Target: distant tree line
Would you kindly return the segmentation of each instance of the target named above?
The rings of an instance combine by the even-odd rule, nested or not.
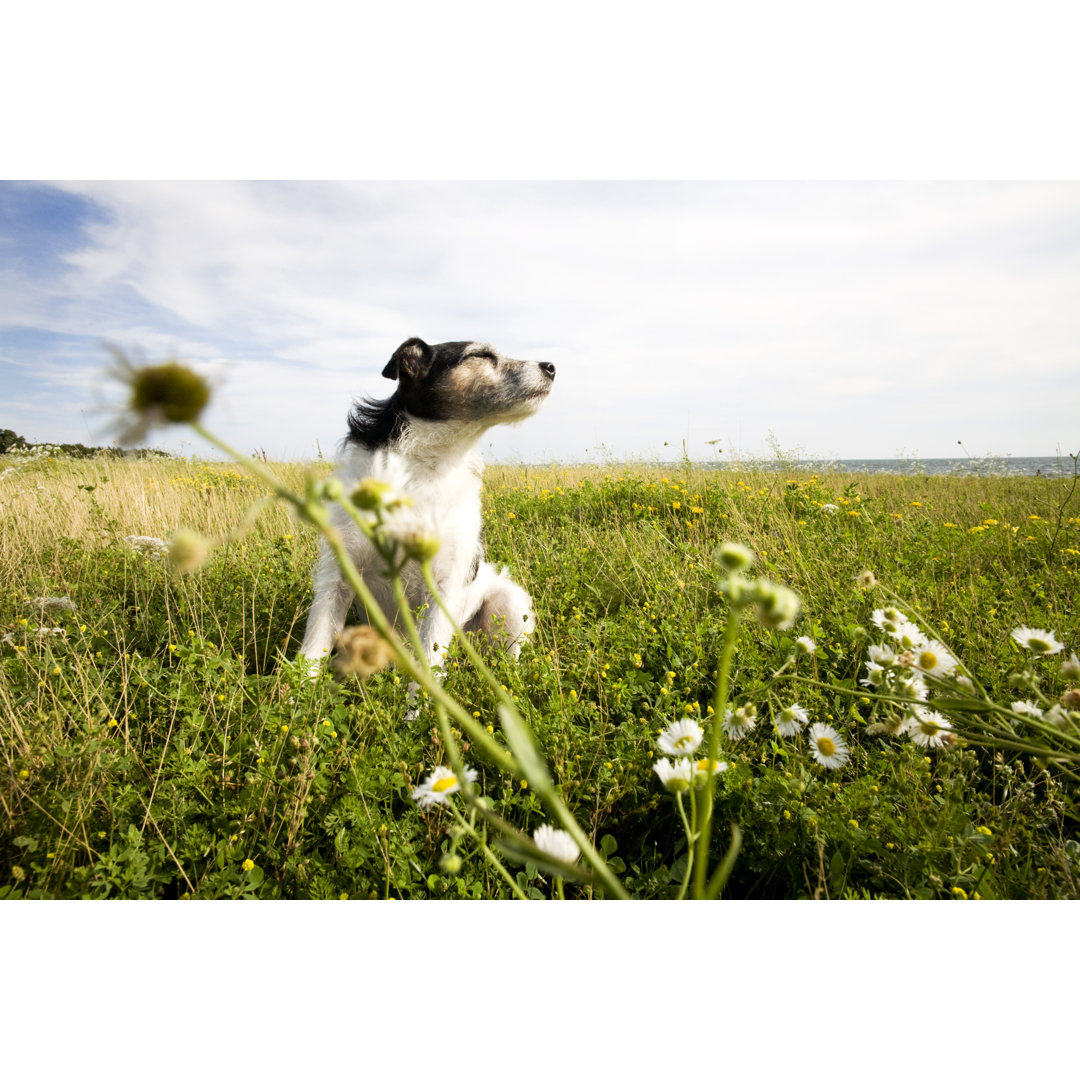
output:
[[[68,456],[76,458],[103,457],[169,457],[168,453],[162,450],[141,448],[129,450],[117,447],[88,447],[80,443],[71,444],[63,443],[34,444],[10,429],[0,429],[0,454],[17,453],[33,450],[37,446],[49,446]]]

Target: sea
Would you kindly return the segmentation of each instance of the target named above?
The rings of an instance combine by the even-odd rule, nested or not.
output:
[[[701,463],[700,467],[733,468],[744,468],[748,465],[758,469],[781,471],[864,473],[882,473],[900,475],[985,476],[1003,476],[1060,478],[1074,476],[1074,461],[1068,457],[995,457],[980,458],[872,459],[867,458],[824,460],[756,460],[752,462],[733,461],[714,463]]]

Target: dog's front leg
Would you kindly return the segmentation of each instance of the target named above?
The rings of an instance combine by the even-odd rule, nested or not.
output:
[[[446,614],[431,601],[434,609],[428,611],[422,620],[419,628],[421,641],[425,651],[425,659],[429,667],[436,670],[436,675],[441,670],[448,650],[453,631],[452,624]]]
[[[342,629],[350,606],[355,598],[355,593],[342,576],[332,552],[324,542],[315,576],[315,596],[308,619],[300,655],[311,661],[317,662],[326,658],[329,654],[335,639]]]

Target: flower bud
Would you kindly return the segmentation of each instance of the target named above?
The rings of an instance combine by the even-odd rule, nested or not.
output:
[[[441,542],[438,537],[427,533],[413,532],[398,538],[402,548],[407,557],[422,563],[429,561],[440,550]]]
[[[1011,673],[1008,678],[1008,684],[1012,687],[1019,690],[1032,692],[1037,690],[1040,680],[1039,676],[1032,670],[1026,669],[1021,671]]]
[[[394,651],[390,646],[373,627],[365,625],[349,627],[342,631],[335,640],[336,651],[332,663],[340,675],[358,675],[361,679],[365,679],[375,672],[390,665],[394,659]]]
[[[338,478],[334,477],[330,477],[321,486],[320,497],[328,501],[337,501],[343,498],[345,494],[344,486]]]
[[[461,857],[455,853],[447,853],[441,857],[439,865],[442,872],[451,876],[457,875],[461,870],[463,863]]]
[[[732,572],[730,576],[719,583],[719,590],[733,607],[741,608],[753,600],[755,595],[752,583],[737,572]]]
[[[131,379],[132,398],[129,405],[133,411],[143,415],[155,413],[171,423],[195,422],[210,399],[210,389],[206,381],[189,368],[175,362],[134,369]]]
[[[354,488],[350,496],[353,505],[358,509],[373,512],[384,507],[392,493],[392,489],[389,484],[379,481],[371,477],[367,477]]]
[[[754,564],[754,552],[746,546],[733,542],[724,542],[714,552],[713,559],[721,567],[729,571],[742,571],[749,570]]]
[[[1069,725],[1069,718],[1065,708],[1059,704],[1055,704],[1043,713],[1042,719],[1046,722],[1060,729],[1066,729]]]
[[[211,549],[211,542],[199,533],[186,529],[177,529],[170,535],[168,551],[170,559],[178,572],[184,575],[201,567],[208,557]]]
[[[758,579],[755,583],[755,597],[758,607],[759,617],[766,626],[773,629],[787,629],[792,625],[799,614],[801,603],[797,594],[785,587],[763,579]]]
[[[1061,677],[1069,681],[1080,681],[1080,660],[1074,651],[1068,659],[1063,661],[1061,665]]]

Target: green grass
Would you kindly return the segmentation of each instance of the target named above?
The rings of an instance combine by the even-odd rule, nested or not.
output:
[[[873,704],[853,695],[865,656],[855,631],[884,600],[853,580],[867,566],[927,622],[1000,702],[1026,696],[1007,682],[1022,658],[1008,632],[1019,624],[1054,630],[1072,653],[1079,643],[1080,502],[1066,481],[1032,479],[865,476],[631,467],[489,467],[484,491],[488,557],[507,565],[534,597],[538,629],[517,663],[496,657],[494,669],[534,729],[564,800],[635,897],[674,896],[686,865],[685,837],[673,803],[652,772],[658,729],[684,715],[707,721],[726,614],[710,552],[724,539],[758,551],[758,572],[799,592],[805,613],[790,631],[769,631],[749,620],[740,635],[733,672],[734,702],[785,703],[796,693],[813,718],[836,725],[853,750],[847,767],[828,773],[763,721],[746,741],[728,745],[716,803],[715,862],[737,823],[743,846],[725,895],[735,897],[1070,897],[1078,895],[1080,856],[1071,788],[1033,759],[969,747],[926,753],[910,742],[869,735]],[[452,848],[446,811],[418,811],[409,792],[444,756],[433,714],[404,726],[406,680],[390,669],[364,682],[304,681],[281,658],[295,655],[308,604],[316,538],[276,506],[215,552],[199,573],[177,578],[166,562],[132,550],[123,539],[188,526],[219,537],[236,532],[262,491],[236,467],[178,460],[38,461],[0,479],[6,507],[0,540],[0,893],[14,897],[496,897],[510,894],[506,884],[463,838],[459,874],[442,873],[439,858]],[[494,810],[528,832],[547,819],[536,794],[465,749]],[[450,670],[445,686],[501,740],[492,690],[463,661]],[[819,649],[800,669],[833,688],[779,689],[769,678],[804,633]],[[510,868],[529,895],[551,895],[548,875],[530,864]],[[75,610],[42,615],[30,603],[41,596],[70,597]],[[1047,690],[1060,694],[1059,657],[1040,662]],[[303,486],[302,466],[269,466],[295,490]],[[591,894],[568,881],[567,897]]]

